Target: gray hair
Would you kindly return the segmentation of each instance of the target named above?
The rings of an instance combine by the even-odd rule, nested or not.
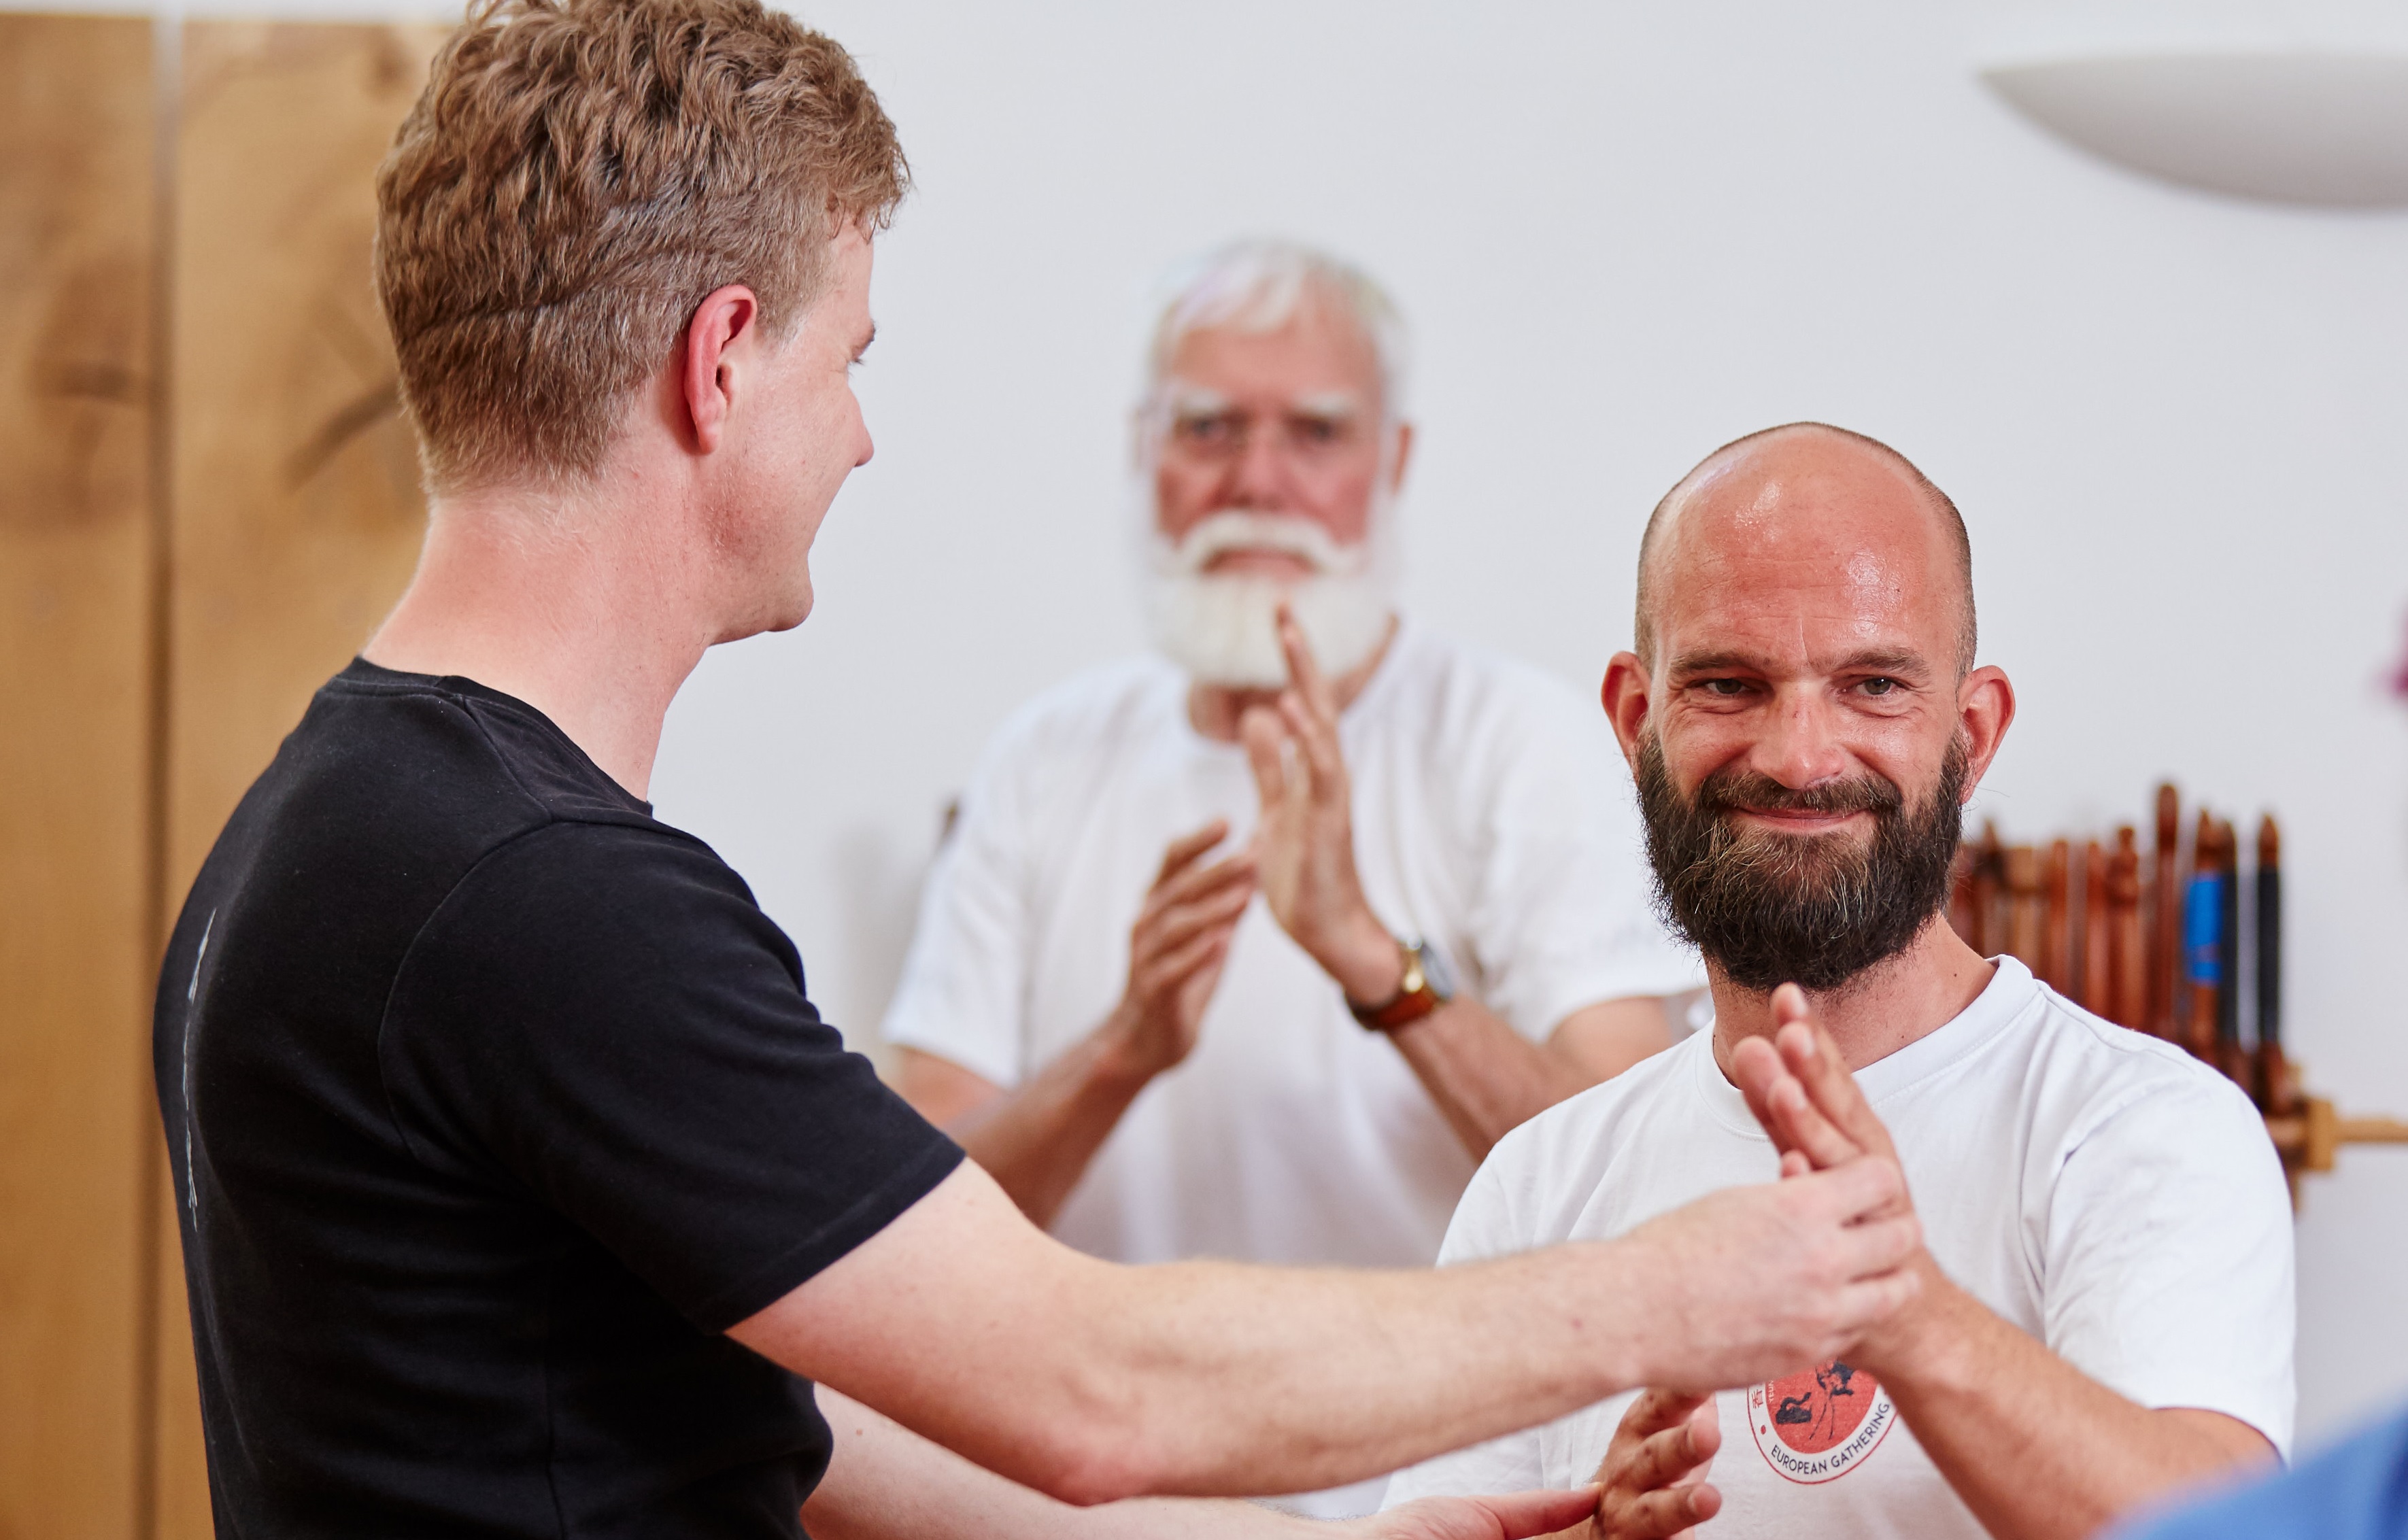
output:
[[[1169,296],[1158,314],[1148,350],[1144,397],[1150,403],[1159,392],[1180,343],[1193,332],[1225,326],[1253,333],[1274,331],[1290,321],[1310,290],[1340,300],[1373,350],[1381,381],[1383,419],[1392,423],[1402,419],[1409,362],[1407,331],[1400,312],[1382,288],[1357,266],[1301,244],[1275,239],[1246,239],[1221,247],[1174,271]]]

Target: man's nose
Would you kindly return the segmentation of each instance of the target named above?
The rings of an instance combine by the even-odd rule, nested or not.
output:
[[[1229,467],[1223,500],[1226,506],[1274,511],[1285,507],[1289,500],[1287,464],[1275,434],[1259,430],[1248,434]]]
[[[1765,731],[1749,756],[1752,767],[1792,790],[1800,790],[1846,774],[1850,757],[1840,737],[1839,724],[1830,704],[1821,691],[1785,685],[1776,691],[1772,710],[1767,715]]]

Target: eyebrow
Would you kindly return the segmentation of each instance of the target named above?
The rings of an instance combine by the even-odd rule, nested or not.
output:
[[[1291,411],[1309,416],[1328,419],[1347,419],[1360,414],[1361,405],[1355,392],[1340,390],[1307,393],[1297,397],[1290,404]]]
[[[1928,672],[1928,664],[1921,655],[1908,649],[1869,649],[1848,655],[1828,672],[1861,672],[1886,674]],[[1742,651],[1727,649],[1684,655],[1673,660],[1670,673],[1685,677],[1733,671],[1765,672],[1765,665],[1757,656]]]

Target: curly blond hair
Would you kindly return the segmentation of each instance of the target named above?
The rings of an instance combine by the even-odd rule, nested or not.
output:
[[[377,285],[399,356],[401,393],[419,432],[430,492],[494,482],[559,484],[598,468],[630,393],[667,360],[699,300],[724,284],[751,286],[768,336],[786,337],[826,283],[828,239],[847,223],[882,229],[908,186],[909,172],[892,122],[841,46],[752,0],[483,0],[434,59],[429,81],[378,174]]]

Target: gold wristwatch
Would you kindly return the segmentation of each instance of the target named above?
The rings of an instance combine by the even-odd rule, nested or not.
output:
[[[1348,1006],[1360,1024],[1371,1031],[1389,1032],[1427,1016],[1453,998],[1454,983],[1440,954],[1424,941],[1400,939],[1398,943],[1405,969],[1397,995],[1382,1005],[1367,1006],[1348,999]]]

